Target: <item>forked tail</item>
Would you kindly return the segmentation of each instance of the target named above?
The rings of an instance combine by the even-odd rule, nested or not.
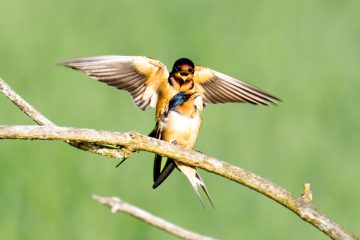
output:
[[[190,182],[193,188],[201,202],[204,208],[205,207],[204,203],[199,192],[198,188],[199,186],[202,188],[208,199],[213,208],[215,208],[213,203],[210,197],[205,184],[201,177],[197,171],[196,168],[181,164],[182,163],[176,162],[177,166],[180,170],[186,176]]]

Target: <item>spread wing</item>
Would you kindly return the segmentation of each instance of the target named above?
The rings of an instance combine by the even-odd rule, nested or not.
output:
[[[146,57],[138,56],[96,56],[76,59],[65,61],[60,64],[83,72],[99,81],[115,87],[120,90],[125,90],[129,92],[133,98],[136,105],[142,110],[146,110],[150,107],[155,107],[157,100],[157,91],[160,85],[163,81],[167,81],[169,74],[166,66],[157,60]]]
[[[242,102],[254,104],[269,105],[276,105],[276,101],[281,101],[280,99],[262,90],[244,82],[229,76],[213,70],[199,66],[195,66],[194,80],[200,92],[202,93],[204,102],[214,104],[219,103],[238,102]]]

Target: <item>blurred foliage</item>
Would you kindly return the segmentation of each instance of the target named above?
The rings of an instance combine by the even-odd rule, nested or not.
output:
[[[134,130],[146,134],[153,128],[154,111],[142,112],[134,106],[128,94],[101,84],[78,72],[56,66],[58,61],[78,57],[107,54],[152,56],[170,66],[178,58],[186,56],[203,65],[252,83],[284,99],[278,107],[257,107],[244,104],[213,105],[206,108],[203,114],[204,123],[196,148],[207,154],[250,170],[288,189],[295,194],[301,194],[303,182],[312,183],[315,204],[328,215],[359,235],[360,195],[359,174],[360,112],[357,107],[360,100],[359,64],[360,60],[360,1],[315,0],[295,1],[274,0],[266,1],[192,1],[188,0],[176,1],[85,1],[15,0],[0,2],[0,76],[46,116],[59,125],[123,131]],[[323,234],[274,202],[248,189],[214,175],[201,171],[217,208],[203,210],[186,178],[176,171],[158,190],[152,190],[152,154],[141,153],[130,159],[119,168],[115,168],[117,161],[79,151],[59,142],[33,142],[3,140],[0,144],[0,239],[170,239],[169,235],[125,215],[111,215],[107,210],[90,199],[92,193],[110,196],[116,195],[132,203],[184,227],[212,236],[225,239],[327,239]],[[0,96],[0,124],[33,124],[4,97]]]

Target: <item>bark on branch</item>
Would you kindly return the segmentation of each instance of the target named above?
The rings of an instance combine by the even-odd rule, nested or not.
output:
[[[94,194],[93,199],[98,202],[109,207],[112,213],[122,212],[139,219],[149,224],[173,235],[183,239],[194,240],[215,240],[212,238],[200,235],[179,227],[160,218],[152,214],[134,206],[126,202],[119,198],[115,197],[110,198],[108,197],[103,197],[95,195]]]
[[[0,91],[12,102],[27,115],[34,121],[39,125],[48,126],[55,126],[57,125],[44,116],[31,105],[26,101],[11,88],[5,81],[0,78]],[[67,141],[67,143],[77,148],[94,153],[110,157],[122,159],[132,156],[132,152],[125,149],[115,149],[109,148],[105,146],[101,146],[87,143],[80,143],[82,142],[76,143]]]
[[[156,153],[205,170],[224,177],[248,187],[272,199],[281,204],[295,213],[304,220],[310,223],[323,232],[334,239],[356,239],[356,237],[349,233],[342,227],[316,209],[311,202],[311,193],[308,184],[303,196],[295,196],[283,188],[247,170],[237,167],[195,151],[184,149],[178,146],[134,132],[113,132],[89,129],[70,128],[50,126],[0,126],[0,139],[45,140],[56,140],[116,145],[124,147],[133,151],[146,151]]]
[[[113,132],[97,130],[58,127],[53,125],[51,126],[0,126],[0,139],[58,140],[70,142],[74,145],[79,144],[89,144],[92,146],[100,146],[103,144],[108,144],[118,146],[127,149],[128,152],[139,151],[146,151],[156,153],[205,170],[216,174],[248,187],[274,200],[295,213],[301,218],[308,222],[333,239],[359,239],[341,226],[326,216],[315,208],[312,202],[312,195],[309,184],[304,186],[304,194],[301,196],[295,196],[285,189],[249,171],[229,164],[212,157],[191,150],[187,150],[175,145],[142,135],[135,132]],[[4,92],[4,84],[0,78],[0,91]],[[102,154],[100,151],[96,153]]]

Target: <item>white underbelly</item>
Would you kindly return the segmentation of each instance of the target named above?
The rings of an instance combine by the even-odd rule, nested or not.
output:
[[[193,118],[183,116],[176,112],[171,112],[168,117],[168,123],[174,131],[178,132],[182,132],[192,130],[196,130],[199,126],[200,121],[199,123],[198,115]]]
[[[183,116],[176,112],[171,112],[168,116],[167,121],[165,125],[166,132],[166,141],[172,142],[173,141],[178,142],[176,143],[184,147],[191,148],[194,146],[196,139],[198,135],[201,124],[201,119],[199,114],[197,114],[192,118]]]

